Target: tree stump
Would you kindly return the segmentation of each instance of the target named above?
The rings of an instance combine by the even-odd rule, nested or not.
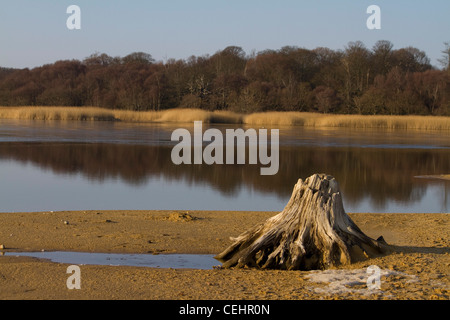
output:
[[[335,266],[352,263],[381,255],[387,251],[389,247],[382,237],[374,240],[364,234],[345,212],[338,183],[332,176],[321,174],[316,174],[303,181],[301,178],[295,186],[290,200],[282,212],[263,223],[254,227],[235,238],[230,238],[235,242],[215,258],[223,263],[222,268],[233,268],[254,267],[264,269],[304,270],[326,269]]]

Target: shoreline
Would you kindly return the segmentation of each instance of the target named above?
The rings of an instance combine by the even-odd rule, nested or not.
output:
[[[53,120],[72,121],[117,121],[133,123],[191,123],[195,121],[201,121],[212,124],[236,124],[252,126],[298,126],[320,128],[389,129],[394,130],[398,129],[407,130],[436,130],[446,132],[450,130],[450,117],[442,116],[396,115],[365,115],[325,114],[306,112],[281,112],[271,111],[248,114],[242,114],[229,111],[207,111],[199,109],[169,109],[161,111],[140,111],[118,110],[95,107],[65,107],[55,106],[51,107],[43,106],[29,107],[25,106],[21,107],[14,106],[8,107],[0,106],[0,119],[31,120],[42,120],[49,121]]]
[[[247,269],[239,270],[223,270],[165,269],[82,265],[82,289],[74,291],[66,289],[67,265],[26,257],[0,256],[0,299],[68,299],[157,300],[161,299],[178,300],[214,300],[243,299],[266,300],[339,299],[413,299],[419,300],[438,299],[448,300],[450,296],[450,214],[348,213],[365,234],[373,238],[383,235],[387,242],[395,247],[395,251],[389,255],[321,272],[262,270]],[[218,254],[231,243],[229,237],[237,236],[256,224],[263,222],[279,212],[193,211],[67,211],[63,212],[0,213],[0,243],[9,251],[61,251],[119,253],[161,253]],[[350,277],[372,265],[379,266],[383,272],[381,292],[370,292],[364,288],[364,284],[348,284],[337,290],[326,278],[329,272],[337,272],[336,275]]]
[[[0,212],[0,245],[4,245],[3,251],[31,252],[48,251],[60,251],[138,254],[142,253],[213,254],[217,254],[231,244],[230,237],[234,237],[280,212],[242,211],[215,211],[195,210],[191,211],[173,210],[94,210],[92,211],[57,211],[21,212]],[[450,222],[450,213],[347,213],[369,237],[376,238],[382,235],[389,244],[404,246],[411,244],[406,235],[416,237],[416,241],[420,240],[419,234],[429,240],[429,236],[418,230],[409,230],[404,226],[394,226],[398,222],[407,223],[415,220],[420,221],[434,220]],[[394,234],[394,229],[403,233]],[[396,228],[382,228],[387,226]],[[450,248],[450,236],[448,243]]]

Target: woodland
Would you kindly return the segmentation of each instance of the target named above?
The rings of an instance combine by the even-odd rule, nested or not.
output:
[[[135,52],[123,57],[113,57],[105,53],[95,53],[82,60],[65,60],[29,69],[0,68],[0,106],[87,106],[136,111],[157,111],[176,108],[193,108],[211,111],[224,110],[242,113],[273,111],[291,111],[336,114],[387,115],[450,115],[450,47],[447,42],[442,52],[442,68],[433,67],[426,53],[418,48],[410,47],[394,49],[394,43],[381,39],[371,49],[359,41],[348,43],[343,50],[334,50],[324,47],[311,49],[289,46],[276,50],[267,50],[248,54],[239,46],[230,46],[211,55],[193,56],[186,59],[168,59],[156,62],[150,53]]]

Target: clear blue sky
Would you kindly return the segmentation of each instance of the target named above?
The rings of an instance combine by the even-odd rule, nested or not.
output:
[[[187,58],[192,55],[212,54],[230,45],[241,46],[247,53],[269,49],[278,49],[286,45],[304,47],[309,49],[324,46],[334,49],[344,49],[348,42],[360,40],[370,49],[377,40],[389,40],[394,43],[396,49],[408,46],[413,46],[425,51],[430,58],[433,65],[437,65],[446,41],[450,41],[450,0],[318,0],[314,1],[284,0],[127,0],[0,0],[0,67],[30,68],[63,59],[83,59],[95,52],[106,53],[112,56],[124,56],[132,52],[141,51],[149,53],[157,60]],[[369,16],[366,12],[368,5],[380,5],[382,12],[382,30],[367,30],[366,21]],[[71,31],[66,28],[66,21],[69,16],[66,12],[67,7],[74,4],[81,8],[81,30]]]

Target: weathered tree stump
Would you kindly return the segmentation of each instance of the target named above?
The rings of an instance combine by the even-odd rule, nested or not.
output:
[[[306,270],[325,269],[335,266],[352,263],[381,255],[387,251],[388,246],[382,237],[374,240],[364,234],[345,212],[338,183],[333,177],[322,174],[315,174],[304,181],[300,179],[294,188],[292,196],[284,210],[279,214],[269,219],[264,223],[256,226],[247,231],[236,238],[230,238],[235,242],[215,258],[223,263],[222,267],[226,268],[237,267],[235,268],[252,267],[264,269]]]

